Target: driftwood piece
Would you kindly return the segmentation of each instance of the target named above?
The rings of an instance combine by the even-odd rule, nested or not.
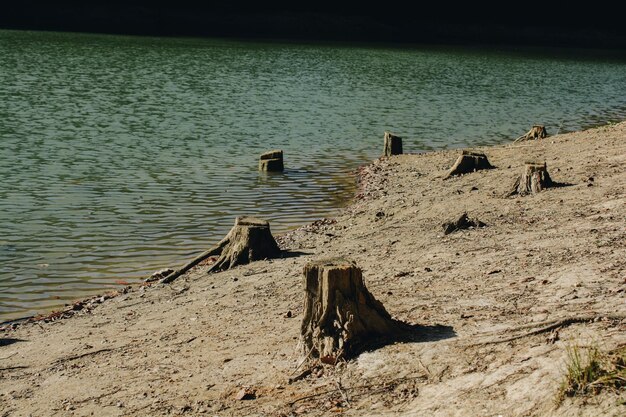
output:
[[[381,303],[374,298],[364,285],[361,269],[353,262],[343,259],[331,259],[307,264],[304,269],[305,299],[300,341],[303,354],[307,357],[319,358],[326,362],[352,357],[358,354],[370,338],[378,336],[384,337],[398,335],[403,329],[403,323],[392,319]]]
[[[227,235],[216,245],[195,258],[179,269],[169,274],[159,282],[165,284],[170,283],[209,257],[219,255],[218,259],[211,267],[208,272],[216,272],[231,268],[235,266],[266,258],[274,258],[280,256],[280,250],[270,231],[269,222],[251,217],[237,217],[234,226]]]
[[[394,155],[398,155],[403,153],[402,142],[402,138],[387,131],[384,134],[384,146],[383,155],[388,157]]]
[[[259,171],[280,172],[284,170],[283,155],[283,150],[273,150],[261,154],[259,161]]]
[[[487,225],[479,220],[469,218],[467,213],[463,213],[459,218],[453,221],[446,222],[442,225],[444,230],[444,234],[447,235],[456,231],[461,230],[468,229],[472,227],[476,228],[480,227],[484,227]]]
[[[523,135],[515,139],[514,143],[521,141],[542,139],[548,136],[546,129],[544,125],[533,125],[529,131]]]
[[[541,163],[537,162],[526,162],[522,174],[517,179],[508,195],[509,196],[517,194],[522,196],[530,194],[535,194],[541,191],[542,189],[551,187],[555,185],[550,176],[547,170],[547,166],[545,162]]]
[[[479,170],[495,168],[490,163],[486,155],[482,152],[470,151],[464,150],[455,163],[450,169],[444,178],[447,179],[452,176],[474,172]]]

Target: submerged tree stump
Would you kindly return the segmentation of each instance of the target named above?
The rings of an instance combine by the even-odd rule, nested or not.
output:
[[[177,270],[167,274],[160,282],[164,284],[170,283],[203,261],[212,256],[220,256],[207,272],[218,272],[243,264],[258,260],[275,258],[279,256],[281,252],[270,231],[269,222],[253,217],[237,217],[234,226],[226,236],[216,245],[195,258]]]
[[[305,296],[304,315],[301,327],[301,348],[304,355],[331,361],[356,356],[372,337],[380,336],[384,337],[398,335],[406,324],[392,319],[381,303],[368,291],[363,282],[361,269],[353,262],[343,259],[331,259],[307,264],[304,269]]]
[[[547,170],[547,166],[545,162],[541,163],[537,162],[526,162],[522,174],[517,179],[508,196],[518,194],[522,196],[530,194],[535,194],[541,191],[542,189],[551,187],[555,185],[550,176]]]
[[[273,150],[261,154],[259,161],[259,171],[276,172],[280,172],[284,170],[283,155],[283,150]]]
[[[518,141],[533,140],[542,139],[548,136],[546,129],[544,125],[533,125],[531,129],[525,134],[517,138],[514,143],[520,142]]]
[[[489,162],[485,154],[481,152],[471,151],[464,150],[455,163],[450,169],[444,178],[444,179],[448,179],[449,177],[473,172],[484,169],[490,169],[494,168]]]
[[[383,156],[387,156],[398,155],[403,153],[402,142],[402,138],[391,133],[387,131],[384,134],[384,147]]]

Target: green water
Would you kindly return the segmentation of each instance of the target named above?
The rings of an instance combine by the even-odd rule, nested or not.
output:
[[[405,152],[500,143],[524,133],[533,123],[545,123],[552,134],[622,119],[626,114],[626,60],[586,52],[516,51],[443,48],[400,49],[379,46],[258,43],[217,40],[143,38],[71,34],[0,31],[0,310],[0,320],[23,316],[55,307],[68,301],[118,286],[116,280],[135,282],[161,267],[178,265],[226,234],[238,214],[256,215],[271,221],[274,233],[332,214],[355,191],[351,169],[380,155],[384,130],[403,135]],[[286,173],[262,177],[256,170],[258,153],[277,147],[285,150]]]

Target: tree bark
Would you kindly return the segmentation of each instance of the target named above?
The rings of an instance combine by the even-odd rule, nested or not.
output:
[[[327,361],[356,356],[371,337],[398,335],[402,330],[403,323],[393,320],[382,304],[368,291],[363,282],[361,269],[353,262],[342,259],[331,259],[307,264],[304,269],[305,298],[304,315],[301,327],[301,345],[303,354]]]
[[[448,179],[449,177],[473,172],[484,169],[490,169],[494,168],[489,162],[486,155],[481,152],[470,151],[464,150],[455,163],[450,169],[444,178],[444,179]]]
[[[386,131],[384,134],[384,148],[383,155],[388,157],[394,155],[398,155],[403,153],[402,142],[402,138],[391,133]]]

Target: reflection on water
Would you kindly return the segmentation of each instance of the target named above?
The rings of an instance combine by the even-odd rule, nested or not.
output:
[[[384,129],[403,135],[406,152],[434,149],[498,143],[521,135],[534,123],[545,123],[552,134],[559,125],[562,133],[626,116],[626,62],[596,55],[591,60],[580,54],[556,55],[553,51],[515,52],[451,49],[396,49],[380,47],[249,43],[215,40],[138,38],[111,36],[0,31],[0,248],[0,320],[44,310],[70,300],[116,286],[115,280],[136,281],[157,269],[178,264],[221,238],[233,224],[235,215],[256,215],[270,220],[275,233],[331,214],[353,193],[354,181],[349,171],[380,154]],[[285,150],[286,173],[262,175],[256,171],[258,154],[273,148]]]

